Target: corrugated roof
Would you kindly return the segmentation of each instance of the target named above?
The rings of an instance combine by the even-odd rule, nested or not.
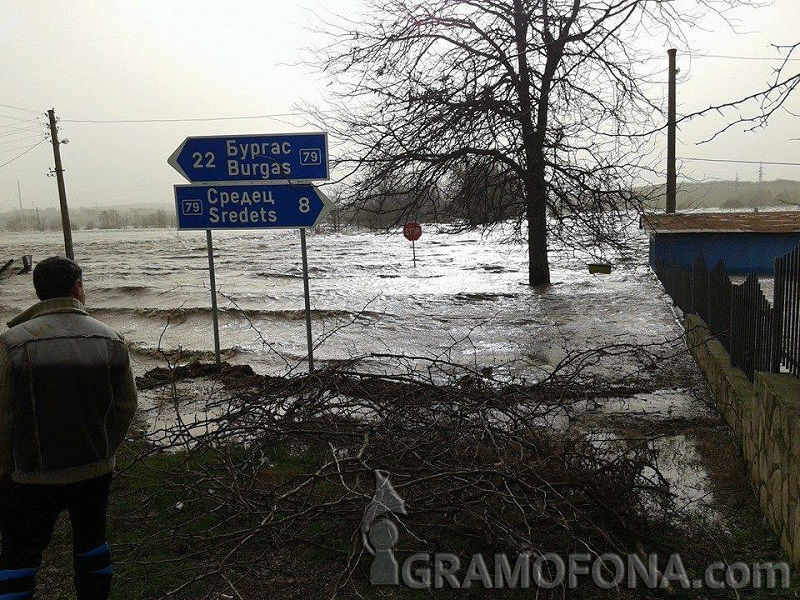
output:
[[[718,212],[659,214],[646,214],[641,216],[641,225],[645,230],[657,233],[716,232],[789,233],[800,232],[800,211],[764,211],[760,212]]]

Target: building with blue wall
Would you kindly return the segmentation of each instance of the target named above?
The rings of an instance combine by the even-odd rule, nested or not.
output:
[[[660,261],[678,264],[690,270],[698,254],[702,254],[707,265],[712,267],[722,260],[729,274],[749,274],[774,275],[774,259],[793,250],[800,242],[800,211],[773,211],[775,212],[650,214],[642,216],[641,225],[650,234],[649,251],[649,261],[652,266]]]

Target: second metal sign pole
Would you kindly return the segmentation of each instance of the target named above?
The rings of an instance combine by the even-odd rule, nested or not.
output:
[[[309,373],[314,373],[313,345],[311,321],[310,295],[309,288],[309,277],[306,240],[306,228],[300,228],[301,249],[305,306],[305,313],[307,340],[309,368]]]
[[[178,230],[205,230],[207,241],[216,363],[221,366],[218,314],[212,236],[212,229],[236,229],[245,230],[287,228],[300,228],[309,372],[314,373],[313,346],[308,265],[305,228],[313,226],[331,206],[331,199],[309,182],[330,179],[330,171],[327,132],[308,133],[199,136],[187,137],[166,161],[193,185],[175,185],[174,190]],[[243,150],[265,147],[280,148],[284,155],[280,174],[275,173],[270,182],[254,179],[272,160],[261,152]],[[235,201],[226,209],[224,195],[243,199],[242,204],[268,199],[274,210],[241,208]],[[229,156],[234,145],[237,149],[237,160],[222,161],[222,157]],[[232,161],[236,164],[234,170],[229,166]]]
[[[216,364],[219,368],[221,364],[220,345],[217,300],[217,292],[215,278],[212,233],[210,229],[206,229],[206,233],[208,256],[212,306],[212,314],[214,338],[215,354]]]

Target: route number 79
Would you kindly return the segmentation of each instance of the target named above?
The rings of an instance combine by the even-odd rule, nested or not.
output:
[[[300,161],[301,165],[309,165],[309,166],[321,164],[321,151],[316,148],[314,149],[302,149],[299,151],[300,155]]]

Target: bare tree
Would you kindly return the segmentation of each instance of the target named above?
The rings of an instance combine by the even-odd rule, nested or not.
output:
[[[472,168],[476,164],[502,182],[503,190],[518,190],[517,225],[527,234],[530,285],[549,284],[548,235],[573,236],[576,227],[592,232],[594,240],[612,242],[619,231],[618,219],[641,207],[642,198],[632,191],[644,174],[653,173],[652,134],[663,126],[659,86],[653,79],[660,65],[637,41],[659,39],[681,42],[681,31],[710,11],[724,18],[727,10],[752,0],[688,0],[678,3],[655,0],[372,0],[365,22],[339,18],[325,26],[333,37],[320,62],[335,84],[336,116],[325,123],[341,141],[343,152],[338,161],[349,181],[341,196],[344,204],[393,216],[395,225],[422,213],[440,219],[458,191],[466,189],[458,174],[481,172]],[[506,218],[507,210],[488,212]]]
[[[800,88],[800,69],[795,69],[792,61],[798,60],[797,56],[800,52],[800,42],[790,45],[774,45],[775,49],[782,54],[782,60],[779,66],[773,70],[771,79],[760,89],[742,98],[716,104],[684,116],[680,121],[686,121],[710,114],[725,114],[728,110],[735,109],[738,113],[736,117],[701,143],[709,142],[730,129],[741,126],[747,131],[752,131],[766,126],[773,115],[781,110],[785,110],[791,114],[798,116],[787,108],[787,102]]]

